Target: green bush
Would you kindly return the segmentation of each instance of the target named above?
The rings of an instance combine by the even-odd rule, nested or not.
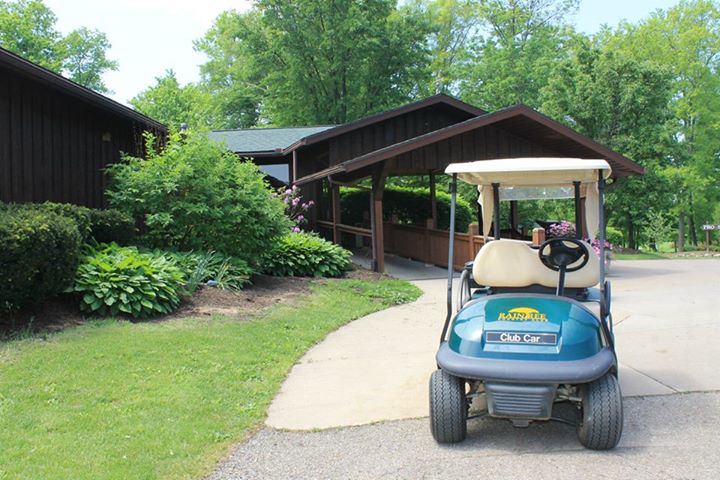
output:
[[[392,215],[396,215],[401,223],[425,226],[427,219],[431,218],[431,207],[429,189],[404,187],[387,186],[384,193],[383,202],[383,215],[385,221],[389,221]],[[363,212],[369,211],[369,191],[359,189],[342,189],[341,194],[341,214],[343,223],[352,225],[364,223]],[[466,232],[469,224],[475,220],[475,210],[463,199],[458,196],[456,212],[456,229],[460,232]],[[443,192],[437,192],[438,228],[446,231],[449,227],[450,203],[450,194]]]
[[[81,238],[76,222],[55,213],[51,209],[20,205],[4,205],[0,214],[0,284],[0,310],[11,310],[24,306],[38,303],[62,291],[71,285],[77,268],[80,254]]]
[[[201,283],[213,282],[219,289],[240,290],[250,282],[250,277],[255,271],[243,260],[211,251],[199,253],[193,252],[182,252],[164,253],[176,261],[178,265],[185,274],[187,278],[186,290],[190,293],[194,292]]]
[[[280,239],[264,257],[263,268],[265,273],[277,276],[297,276],[336,277],[341,275],[350,268],[350,262],[351,252],[331,242],[325,240],[313,234],[301,233],[290,233]]]
[[[624,238],[623,233],[618,229],[610,226],[606,226],[606,240],[611,244],[615,246],[622,246],[624,243]]]
[[[152,147],[154,139],[148,135],[148,154],[146,159],[124,156],[124,162],[110,167],[112,182],[107,192],[108,203],[132,216],[140,227],[140,243],[153,248],[167,248],[185,251],[218,251],[241,259],[251,264],[278,238],[289,230],[291,224],[284,214],[284,203],[274,196],[264,181],[264,176],[257,166],[248,161],[242,161],[221,145],[208,139],[204,133],[191,134],[184,140],[175,134],[171,135],[166,147],[158,153]]]
[[[93,239],[99,243],[110,243],[114,242],[120,245],[128,245],[132,240],[135,234],[135,224],[133,219],[127,214],[115,209],[93,209],[89,211],[90,235]]]
[[[162,255],[150,253],[142,253],[133,247],[121,247],[115,244],[101,246],[98,250],[90,249],[77,270],[73,291],[83,294],[80,306],[81,310],[101,315],[114,315],[124,313],[137,318],[170,313],[179,305],[185,282],[185,276],[174,260]]]

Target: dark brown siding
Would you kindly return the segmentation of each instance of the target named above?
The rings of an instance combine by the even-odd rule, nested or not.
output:
[[[464,162],[494,158],[520,157],[531,156],[557,156],[556,152],[542,146],[535,142],[495,127],[486,127],[464,133],[397,156],[388,160],[387,169],[390,175],[417,175],[423,172],[444,170],[448,164],[456,162]]]
[[[437,106],[431,106],[370,125],[350,132],[328,140],[328,167],[393,144],[461,122],[470,118],[470,114]]]
[[[73,203],[93,207],[104,207],[105,176],[103,168],[120,160],[120,150],[136,155],[143,153],[142,134],[144,126],[135,121],[87,104],[55,88],[43,85],[19,74],[0,68],[0,200],[7,202],[38,202],[49,201]]]

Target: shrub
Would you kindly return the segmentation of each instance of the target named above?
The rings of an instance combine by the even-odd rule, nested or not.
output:
[[[288,234],[280,239],[264,257],[263,268],[264,272],[276,276],[311,276],[336,277],[341,275],[350,268],[351,252],[331,242],[325,240],[313,234],[301,232]]]
[[[243,260],[211,251],[202,253],[190,252],[183,252],[165,253],[175,260],[187,278],[186,290],[190,293],[194,292],[201,283],[213,282],[219,288],[224,289],[237,290],[250,283],[250,277],[254,273],[252,268]]]
[[[76,222],[55,213],[51,209],[20,205],[8,205],[3,207],[0,216],[0,292],[0,310],[10,310],[41,301],[64,290],[71,285],[79,261],[81,238]]]
[[[165,256],[151,253],[142,253],[132,247],[121,247],[115,244],[101,246],[98,250],[90,250],[83,260],[77,271],[73,291],[83,294],[80,306],[81,310],[102,315],[114,315],[124,313],[137,318],[170,313],[178,306],[185,281],[185,277],[175,261]]]
[[[607,226],[606,229],[606,240],[611,244],[615,246],[620,246],[624,244],[624,240],[623,233],[618,229],[613,227]]]
[[[219,251],[252,264],[272,242],[290,230],[290,222],[284,214],[284,203],[275,197],[265,183],[263,174],[253,162],[239,160],[237,156],[200,132],[182,139],[176,134],[171,135],[165,148],[158,152],[153,151],[153,136],[147,135],[148,154],[146,159],[124,156],[125,161],[109,168],[113,180],[106,194],[110,204],[132,216],[141,227],[139,242],[151,247],[176,249],[183,251]]]
[[[120,245],[129,245],[135,234],[135,224],[133,219],[127,214],[115,209],[107,209],[103,210],[97,209],[93,209],[89,211],[90,235],[93,239],[99,243],[116,243]]]
[[[392,215],[397,215],[399,221],[406,224],[425,225],[426,220],[431,217],[431,206],[429,189],[404,187],[386,186],[383,201],[383,215],[385,221],[389,221]],[[364,223],[363,212],[369,211],[369,191],[359,189],[342,189],[341,194],[341,213],[343,223],[352,225]],[[475,210],[463,199],[458,196],[456,207],[456,229],[460,232],[466,232],[470,223],[475,219]],[[450,195],[444,192],[437,192],[438,228],[446,231],[449,227],[450,203]]]
[[[41,212],[49,212],[69,219],[75,224],[81,237],[82,243],[89,239],[91,231],[90,220],[89,216],[91,211],[89,208],[72,204],[48,202],[42,203],[29,203],[16,206],[20,208],[31,209]]]

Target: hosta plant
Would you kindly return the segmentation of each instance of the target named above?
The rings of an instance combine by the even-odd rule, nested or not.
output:
[[[264,257],[263,268],[265,273],[277,276],[301,276],[336,277],[341,275],[350,268],[350,262],[351,252],[335,244],[325,240],[316,235],[301,232],[288,234],[280,239]]]
[[[115,244],[101,246],[97,249],[88,251],[77,271],[74,286],[71,290],[82,294],[81,310],[100,315],[116,315],[121,313],[137,318],[170,313],[179,305],[186,279],[182,271],[173,260],[161,254],[143,253],[132,247],[120,247]]]

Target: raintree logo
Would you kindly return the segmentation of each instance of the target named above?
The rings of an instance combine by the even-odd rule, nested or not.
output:
[[[547,322],[548,320],[546,315],[533,308],[527,307],[518,307],[511,309],[507,312],[503,312],[499,313],[498,320],[503,321],[530,321]]]

